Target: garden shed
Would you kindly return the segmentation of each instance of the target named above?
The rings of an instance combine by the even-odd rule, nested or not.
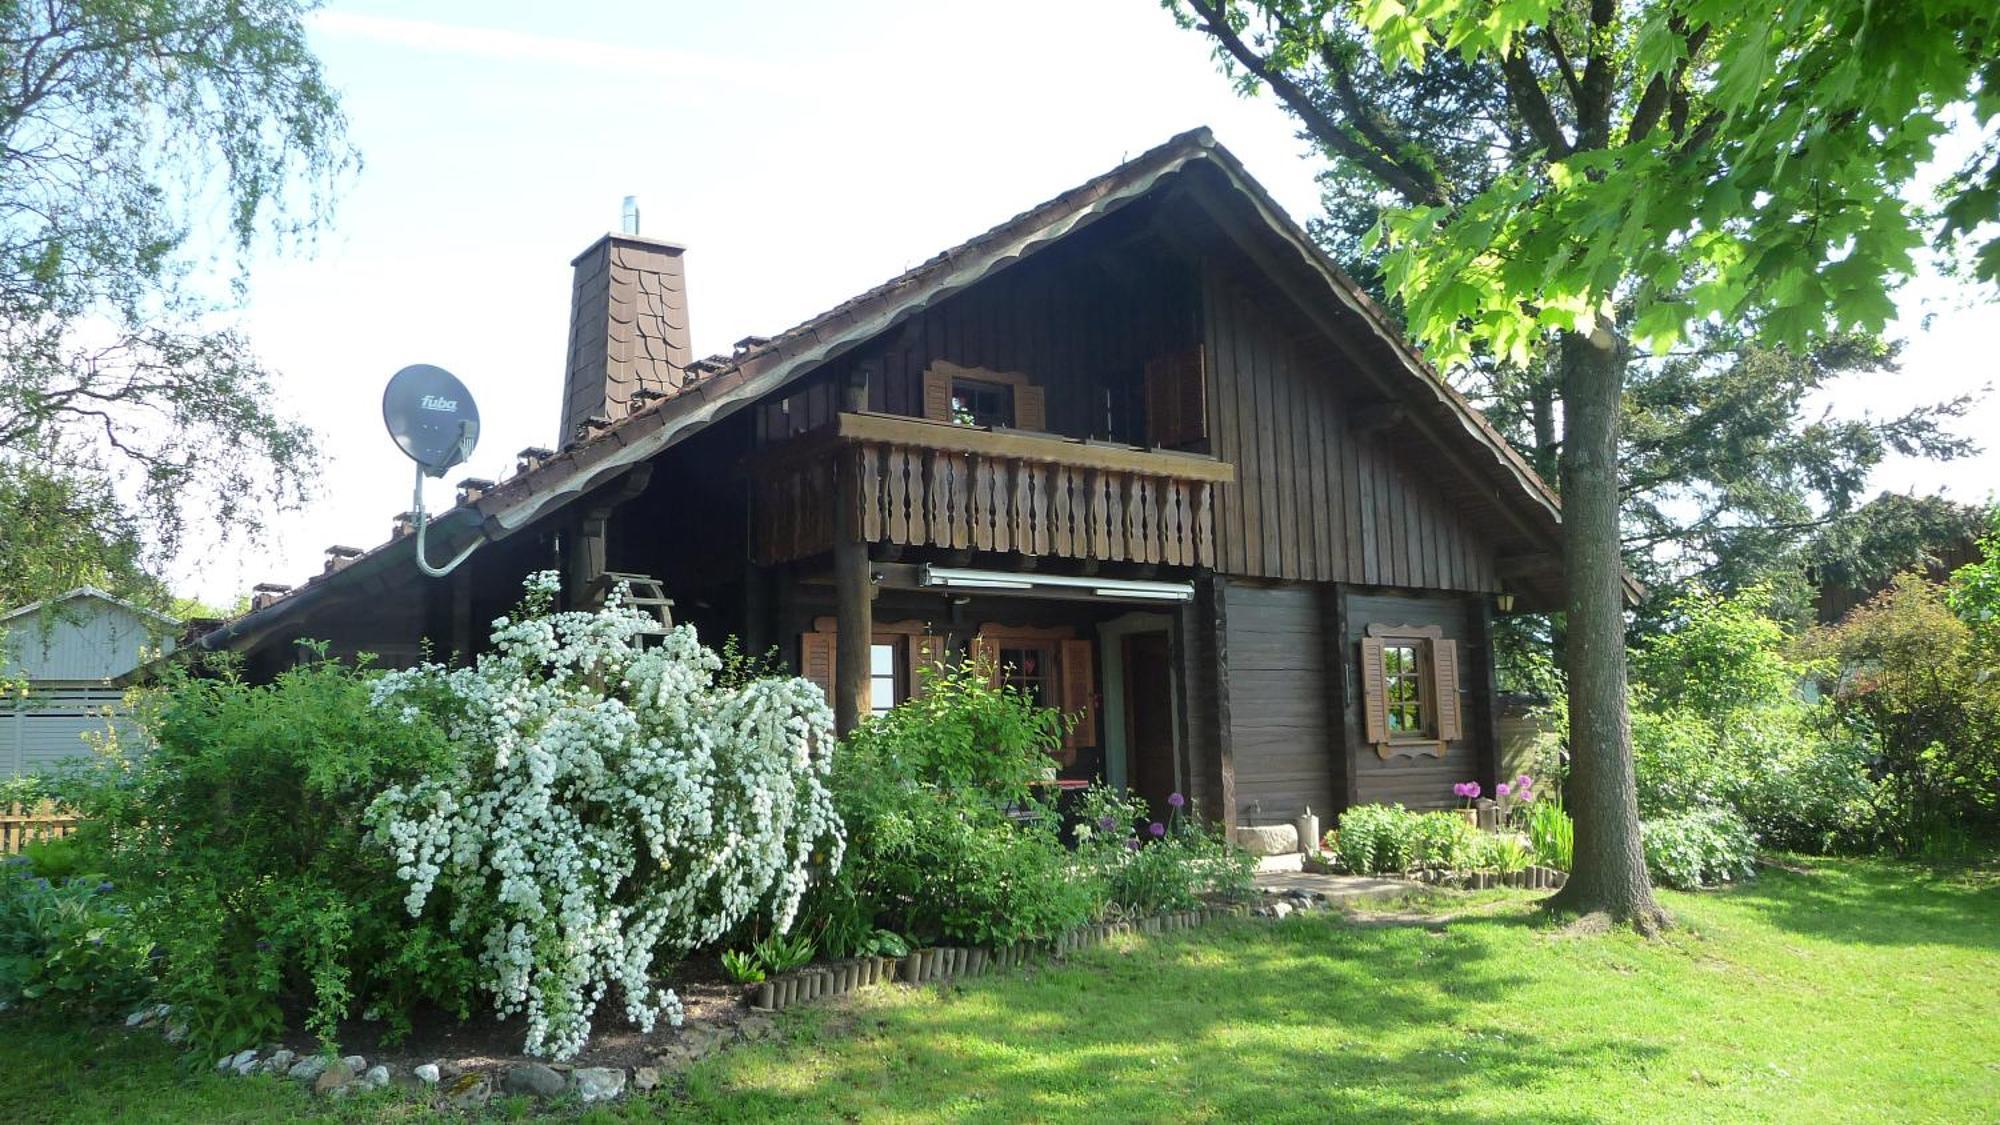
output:
[[[174,650],[181,626],[174,619],[89,586],[0,614],[0,683],[25,685],[25,692],[10,692],[0,708],[0,778],[47,771],[88,752],[87,736],[113,727],[126,734],[132,729],[118,718],[123,696],[122,679],[148,659]]]

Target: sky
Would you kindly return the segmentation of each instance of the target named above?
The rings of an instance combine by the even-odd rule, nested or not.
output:
[[[695,354],[725,352],[743,335],[772,335],[1176,134],[1206,124],[1297,219],[1317,213],[1316,161],[1272,98],[1242,99],[1215,69],[1203,38],[1179,29],[1154,0],[1017,0],[1004,4],[856,0],[850,3],[333,2],[312,21],[311,38],[343,100],[364,164],[339,197],[331,228],[311,255],[256,258],[240,323],[278,378],[281,407],[319,430],[328,456],[317,495],[305,510],[279,517],[264,542],[192,551],[170,574],[178,592],[226,607],[257,581],[300,582],[319,570],[327,545],[375,546],[411,500],[412,467],[388,440],[379,415],[381,386],[400,367],[422,361],[450,368],[473,390],[483,416],[480,446],[469,463],[426,491],[433,510],[451,504],[450,479],[506,476],[519,448],[555,444],[567,330],[570,259],[618,222],[622,197],[637,196],[645,234],[684,243]],[[1949,284],[1914,285],[1899,332],[1909,337],[1902,376],[1844,382],[1823,406],[1838,413],[1888,412],[1999,381],[1998,308],[1955,308]],[[1886,464],[1876,486],[1983,500],[2000,480],[2000,450],[1949,466]],[[2000,447],[2000,401],[1988,400],[1967,428]]]

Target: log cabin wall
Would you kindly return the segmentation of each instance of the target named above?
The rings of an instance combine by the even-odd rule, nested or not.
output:
[[[1371,433],[1355,426],[1351,397],[1363,391],[1363,380],[1335,353],[1315,347],[1310,335],[1291,333],[1233,276],[1216,266],[1205,271],[1204,316],[1210,387],[1211,452],[1238,467],[1238,482],[1217,488],[1215,514],[1219,570],[1233,575],[1430,589],[1490,592],[1499,590],[1492,546],[1478,529],[1467,525],[1434,484],[1424,449],[1392,427]]]
[[[1227,580],[1224,587],[1229,740],[1233,761],[1233,791],[1237,825],[1288,823],[1307,807],[1330,820],[1339,804],[1337,789],[1346,765],[1340,758],[1345,741],[1337,724],[1339,716],[1329,706],[1328,648],[1323,640],[1332,588],[1313,584],[1261,584]]]

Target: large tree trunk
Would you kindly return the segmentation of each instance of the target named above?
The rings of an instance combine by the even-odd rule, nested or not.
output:
[[[1601,326],[1590,333],[1564,332],[1559,345],[1564,433],[1561,460],[1566,601],[1565,663],[1568,674],[1571,764],[1568,792],[1575,824],[1574,867],[1564,887],[1547,902],[1552,910],[1583,915],[1602,914],[1650,933],[1667,921],[1651,893],[1641,846],[1628,718],[1619,503],[1618,434],[1624,364],[1619,343]]]

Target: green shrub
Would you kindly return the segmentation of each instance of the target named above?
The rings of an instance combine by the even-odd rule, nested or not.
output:
[[[1649,872],[1654,882],[1685,891],[1750,877],[1755,871],[1756,842],[1748,826],[1733,810],[1712,807],[1642,821],[1642,844]]]
[[[1820,851],[1869,847],[1874,837],[1875,782],[1870,778],[1871,743],[1826,703],[1806,700],[1801,690],[1822,665],[1794,659],[1785,630],[1767,616],[1769,591],[1755,587],[1730,599],[1698,592],[1672,604],[1673,627],[1634,653],[1635,684],[1631,728],[1641,818],[1661,817],[1718,805],[1733,810],[1770,846]]]
[[[1898,576],[1890,587],[1832,626],[1815,631],[1808,647],[1832,669],[1823,673],[1835,708],[1851,728],[1870,737],[1879,756],[1872,769],[1884,784],[1873,794],[1871,828],[1882,845],[1907,854],[1923,853],[1942,841],[2000,832],[2000,676],[1991,675],[1981,654],[1988,651],[1979,634],[1948,603],[1946,592],[1915,571]],[[1984,599],[1967,583],[1954,594],[1969,613],[1977,614]],[[1975,615],[1982,628],[1993,628]]]
[[[52,880],[34,872],[31,860],[16,856],[0,868],[0,1002],[88,1020],[121,1013],[146,996],[151,983],[146,972],[146,944],[131,923],[127,906],[114,893],[113,884],[93,876]]]
[[[132,902],[130,922],[152,947],[157,997],[173,1006],[188,1026],[190,1046],[208,1054],[271,1040],[282,1030],[287,1003],[297,999],[313,1032],[330,1042],[340,1021],[373,1006],[395,1020],[421,1000],[464,1013],[472,977],[470,957],[447,933],[403,914],[401,886],[388,853],[368,840],[361,813],[384,785],[451,768],[450,748],[432,724],[371,708],[368,675],[336,664],[317,662],[286,672],[269,686],[252,686],[226,673],[207,679],[171,672],[150,715],[154,748],[136,762],[117,764],[76,794],[83,817],[77,844],[96,856]]]
[[[1037,707],[1016,689],[992,687],[987,668],[968,666],[926,677],[924,693],[866,722],[849,736],[835,756],[832,783],[835,806],[848,831],[847,859],[841,870],[814,889],[804,916],[820,931],[822,947],[837,956],[858,953],[883,928],[916,942],[1002,943],[1072,928],[1102,911],[1106,900],[1101,881],[1080,876],[1060,840],[1053,803],[1042,796],[1064,728],[1059,713]]]
[[[1332,840],[1334,849],[1347,869],[1362,874],[1400,873],[1418,869],[1457,869],[1465,866],[1480,833],[1458,812],[1414,813],[1399,805],[1372,804],[1351,807],[1342,814]]]
[[[1110,904],[1133,917],[1196,907],[1208,893],[1230,898],[1245,898],[1254,880],[1256,859],[1202,824],[1192,808],[1176,793],[1169,798],[1170,810],[1167,821],[1152,821],[1146,801],[1123,791],[1093,785],[1080,801],[1076,857],[1083,869],[1104,886]]]
[[[1372,874],[1407,871],[1410,859],[1410,821],[1415,816],[1400,805],[1371,804],[1351,807],[1341,814],[1335,838],[1335,850],[1345,868],[1359,874]]]

